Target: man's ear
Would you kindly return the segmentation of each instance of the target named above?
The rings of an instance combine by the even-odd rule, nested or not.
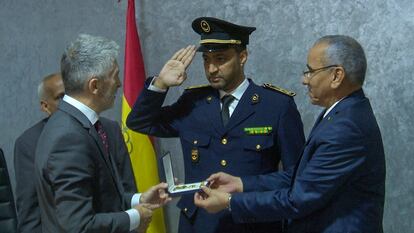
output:
[[[341,67],[337,67],[334,72],[333,74],[333,78],[331,83],[331,87],[335,89],[339,87],[343,82],[345,78],[345,72],[343,68]]]
[[[93,94],[97,94],[99,89],[99,84],[98,80],[99,81],[96,77],[92,77],[92,78],[88,80],[87,84],[87,88],[89,92]]]
[[[247,60],[248,54],[247,49],[244,50],[239,53],[239,55],[240,63],[242,67],[243,67]]]
[[[49,106],[47,101],[43,100],[40,101],[41,111],[42,111],[48,114],[49,115],[51,115],[51,111],[49,110]]]

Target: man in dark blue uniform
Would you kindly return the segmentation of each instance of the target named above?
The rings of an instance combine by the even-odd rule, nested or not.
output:
[[[213,172],[223,171],[238,175],[258,175],[276,171],[280,161],[285,170],[293,166],[301,152],[304,141],[303,126],[293,98],[293,93],[269,84],[258,86],[250,79],[245,79],[244,68],[248,55],[246,47],[249,41],[249,36],[256,28],[236,25],[219,19],[204,17],[193,20],[192,25],[194,31],[201,35],[200,47],[196,50],[202,52],[206,77],[210,84],[187,88],[177,102],[170,106],[162,107],[168,87],[181,85],[186,78],[186,69],[193,59],[196,49],[193,45],[180,50],[165,64],[158,77],[148,79],[146,87],[137,100],[127,120],[127,126],[139,132],[160,137],[180,137],[183,151],[186,183],[199,182],[205,179]],[[282,222],[238,224],[234,223],[228,211],[223,211],[211,216],[205,210],[194,206],[193,194],[183,195],[177,206],[181,209],[179,232],[185,233],[242,232],[281,232]]]

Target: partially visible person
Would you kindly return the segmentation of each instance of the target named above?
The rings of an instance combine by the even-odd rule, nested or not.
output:
[[[191,183],[203,181],[212,173],[222,171],[239,175],[256,175],[277,171],[281,162],[284,170],[292,167],[300,154],[304,142],[303,125],[293,97],[293,93],[269,84],[259,85],[245,75],[245,66],[248,60],[248,52],[249,36],[256,28],[238,25],[219,19],[208,17],[199,17],[192,22],[192,29],[202,37],[197,51],[201,53],[204,64],[205,76],[210,85],[203,85],[187,88],[175,104],[168,106],[162,106],[169,89],[183,84],[186,78],[186,69],[192,61],[196,50],[194,46],[189,46],[177,52],[164,66],[158,76],[147,80],[146,87],[141,93],[127,119],[127,126],[139,132],[160,137],[180,137],[185,165],[185,183]],[[282,232],[282,225],[281,221],[253,224],[236,224],[227,212],[222,212],[212,215],[194,205],[192,193],[182,196],[177,205],[181,210],[179,228],[178,232],[183,233],[253,232],[257,233]]]
[[[362,88],[365,78],[367,63],[362,46],[353,38],[341,35],[324,36],[317,41],[309,51],[307,62],[307,69],[303,77],[303,84],[307,86],[311,103],[324,108],[317,120],[308,138],[301,156],[293,172],[277,172],[266,175],[238,177],[223,173],[216,173],[209,178],[214,189],[203,187],[204,195],[197,194],[193,197],[196,205],[212,213],[228,209],[236,222],[263,222],[279,220],[284,218],[289,219],[288,232],[300,233],[309,232],[329,233],[333,232],[378,233],[383,232],[382,224],[385,188],[385,158],[381,134],[369,101]]]
[[[42,224],[42,232],[129,232],[135,230],[139,232],[145,232],[150,222],[153,210],[165,204],[171,199],[165,191],[167,184],[161,183],[152,187],[147,191],[141,194],[128,192],[122,183],[121,176],[116,164],[116,151],[111,150],[110,142],[116,135],[110,135],[104,125],[105,120],[98,115],[113,106],[117,90],[121,86],[117,59],[119,46],[114,42],[101,37],[97,37],[83,34],[67,47],[61,59],[61,71],[66,93],[57,110],[48,120],[39,138],[35,155],[35,176],[36,190],[38,195]]]
[[[60,73],[55,73],[44,77],[38,87],[38,95],[40,102],[40,109],[47,114],[47,117],[41,120],[18,137],[15,143],[14,154],[14,162],[16,181],[16,204],[18,220],[18,231],[24,233],[34,233],[41,232],[40,212],[35,187],[33,180],[34,172],[34,155],[38,138],[51,114],[56,111],[59,102],[64,94],[64,85]]]

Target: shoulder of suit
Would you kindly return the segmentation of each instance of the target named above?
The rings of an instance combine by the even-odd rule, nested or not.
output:
[[[282,88],[268,83],[266,83],[262,85],[263,88],[279,92],[292,97],[296,95],[297,94],[293,92]]]
[[[198,90],[205,90],[210,88],[212,86],[209,84],[205,84],[201,85],[198,85],[192,86],[185,88],[185,91]]]
[[[37,140],[39,137],[43,129],[46,122],[47,122],[48,118],[45,118],[38,122],[34,125],[27,129],[21,134],[18,137],[15,141],[15,147],[22,147],[19,149],[23,149],[25,146],[25,150],[29,151],[35,148]],[[34,152],[35,151],[31,151],[31,153]]]

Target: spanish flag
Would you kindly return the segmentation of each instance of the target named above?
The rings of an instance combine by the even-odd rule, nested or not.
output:
[[[146,76],[144,66],[136,24],[135,13],[135,4],[134,0],[128,0],[128,5],[126,23],[126,34],[125,51],[123,92],[122,109],[122,129],[125,141],[128,148],[137,185],[140,192],[144,192],[150,187],[159,183],[159,179],[158,172],[156,154],[151,140],[148,136],[133,131],[127,128],[126,123],[126,119],[137,97],[143,88]],[[162,208],[154,212],[151,223],[146,233],[165,233],[165,226]]]

